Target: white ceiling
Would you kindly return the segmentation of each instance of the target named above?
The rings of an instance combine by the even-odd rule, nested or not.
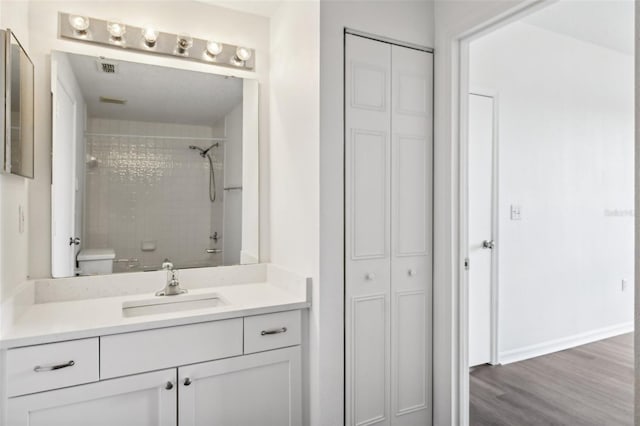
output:
[[[91,117],[139,121],[172,123],[210,126],[223,117],[242,101],[242,79],[218,75],[123,61],[105,60],[117,64],[117,74],[107,74],[100,71],[96,61],[100,58],[82,55],[67,54],[87,104],[88,115]],[[100,96],[110,98],[123,99],[127,101],[125,105],[109,104],[100,102]]]
[[[597,1],[583,0],[561,0],[523,19],[522,21],[540,27],[627,54],[634,55],[634,0],[601,0]]]
[[[242,12],[268,17],[272,17],[275,12],[282,3],[282,0],[202,0],[197,0],[199,2],[231,9]],[[297,0],[301,2],[305,0]]]

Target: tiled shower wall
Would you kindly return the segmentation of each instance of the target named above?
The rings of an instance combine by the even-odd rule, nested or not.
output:
[[[85,227],[83,241],[83,248],[114,248],[117,260],[131,259],[115,263],[114,271],[157,269],[165,258],[169,258],[177,267],[204,266],[215,266],[221,263],[221,254],[208,254],[204,251],[214,245],[210,237],[216,230],[221,234],[223,215],[223,174],[224,144],[211,150],[214,162],[217,198],[214,204],[209,200],[209,162],[188,146],[194,145],[206,148],[215,141],[183,139],[224,137],[224,125],[210,127],[89,118],[86,137],[87,155],[97,158],[95,164],[88,163],[86,176]],[[156,245],[153,251],[142,251],[142,243]]]

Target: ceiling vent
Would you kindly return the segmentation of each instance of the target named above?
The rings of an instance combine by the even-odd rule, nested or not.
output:
[[[103,73],[110,74],[116,74],[118,71],[118,64],[114,62],[110,62],[100,59],[96,61],[97,63],[98,71]]]
[[[115,104],[120,105],[125,105],[127,102],[127,100],[123,99],[112,98],[101,96],[100,95],[99,99],[101,103]]]

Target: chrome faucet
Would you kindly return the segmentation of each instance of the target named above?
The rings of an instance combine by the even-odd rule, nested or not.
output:
[[[165,260],[162,264],[162,269],[167,271],[167,281],[164,289],[156,292],[156,296],[173,296],[186,293],[188,291],[185,289],[181,289],[180,284],[177,277],[177,271],[169,260],[165,258]]]

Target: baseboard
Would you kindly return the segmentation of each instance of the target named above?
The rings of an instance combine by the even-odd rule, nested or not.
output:
[[[568,349],[589,343],[608,338],[631,332],[634,330],[634,322],[630,322],[612,326],[606,327],[583,333],[578,334],[517,349],[505,351],[499,353],[499,364],[507,364],[532,358]]]

